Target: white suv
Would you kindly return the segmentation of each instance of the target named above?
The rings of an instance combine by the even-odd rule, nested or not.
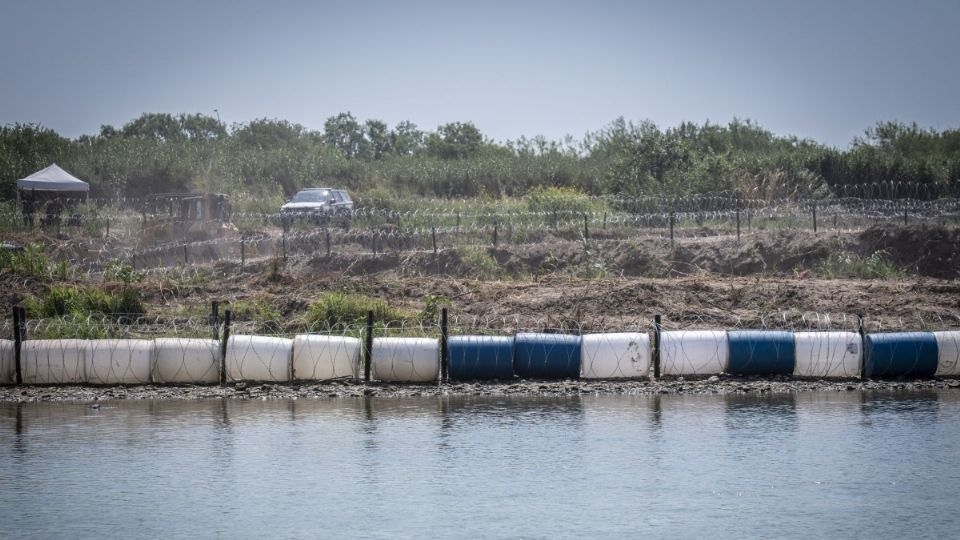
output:
[[[353,210],[354,204],[348,192],[340,189],[322,188],[309,188],[300,191],[289,201],[282,206],[280,210],[281,220],[285,230],[297,219],[307,219],[319,225],[327,225],[334,221],[338,222],[348,228]]]

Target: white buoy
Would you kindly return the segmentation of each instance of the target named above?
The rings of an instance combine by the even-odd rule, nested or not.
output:
[[[178,383],[211,384],[219,382],[219,373],[222,353],[219,342],[213,339],[189,338],[156,338],[154,342],[154,361],[153,382],[158,383]]]
[[[153,355],[153,340],[133,339],[94,339],[87,341],[88,350],[86,354],[86,382],[93,384],[145,384],[151,382],[151,371]]]
[[[16,374],[15,342],[11,340],[0,340],[0,384],[14,384],[16,381]]]
[[[327,380],[344,377],[357,377],[359,368],[361,343],[358,338],[342,336],[331,336],[303,334],[294,337],[293,344],[293,378],[297,380]]]
[[[860,335],[854,332],[834,331],[817,331],[813,332],[798,332],[794,334],[796,360],[793,376],[832,378],[852,378],[860,376],[862,357],[862,345]]]
[[[727,371],[729,351],[726,331],[701,330],[691,331],[667,331],[661,333],[660,351],[661,355],[661,375],[706,375],[719,374]]]
[[[85,340],[73,339],[51,339],[49,340],[27,340],[21,343],[22,377],[24,384],[80,384],[86,381],[85,373],[87,344]]]
[[[371,377],[376,380],[394,382],[427,382],[437,380],[439,373],[439,343],[437,339],[429,338],[382,337],[373,339],[371,358]]]
[[[960,331],[942,331],[938,332],[933,332],[937,342],[938,350],[938,364],[936,376],[941,376],[948,377],[960,375]]]
[[[650,364],[649,334],[633,332],[631,333],[613,333],[587,334],[582,336],[581,349],[581,377],[589,379],[594,378],[606,379],[648,377]]]
[[[226,378],[233,381],[244,380],[270,382],[284,382],[290,380],[292,345],[293,340],[286,338],[249,335],[233,335],[228,339],[225,360]]]

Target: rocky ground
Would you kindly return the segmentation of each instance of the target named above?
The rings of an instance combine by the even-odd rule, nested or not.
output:
[[[422,396],[528,396],[551,397],[597,395],[723,394],[760,395],[816,391],[831,392],[902,391],[960,391],[960,379],[893,380],[889,381],[831,380],[803,380],[786,377],[755,377],[713,376],[708,378],[692,379],[681,377],[658,380],[628,380],[622,381],[600,380],[469,382],[455,382],[440,384],[395,384],[346,381],[296,384],[264,384],[240,382],[226,386],[160,386],[156,385],[103,387],[73,386],[48,386],[0,387],[0,402],[74,401],[95,402],[107,400],[174,399],[179,400],[212,399],[320,399],[377,397],[382,398],[396,398]]]

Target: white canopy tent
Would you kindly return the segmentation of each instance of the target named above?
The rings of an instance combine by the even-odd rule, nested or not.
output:
[[[85,194],[85,198],[89,196],[89,184],[75,177],[57,165],[53,164],[24,178],[17,180],[17,197],[19,201],[21,192],[36,192],[74,194],[81,193]]]

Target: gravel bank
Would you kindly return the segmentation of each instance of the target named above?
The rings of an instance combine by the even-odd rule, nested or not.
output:
[[[188,400],[219,398],[243,399],[319,399],[354,397],[372,397],[395,398],[422,396],[506,396],[650,395],[663,394],[764,394],[821,391],[838,392],[861,391],[920,391],[960,389],[960,379],[935,379],[900,381],[848,380],[803,380],[786,377],[763,378],[753,377],[715,376],[709,378],[692,380],[679,377],[674,379],[613,381],[580,380],[558,381],[461,382],[442,384],[411,384],[365,383],[350,380],[315,383],[282,384],[278,383],[237,383],[226,386],[166,386],[154,385],[101,387],[81,386],[0,386],[0,402],[73,401],[90,401],[132,399]]]

